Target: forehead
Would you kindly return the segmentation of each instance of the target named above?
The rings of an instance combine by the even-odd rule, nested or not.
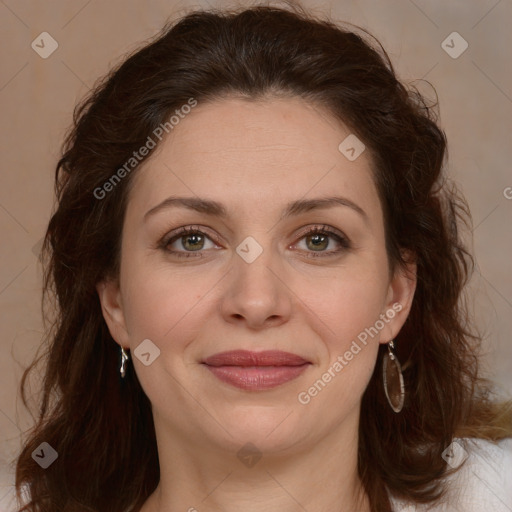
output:
[[[197,105],[190,113],[184,116],[134,176],[130,202],[141,207],[150,207],[170,194],[196,195],[243,205],[250,201],[257,203],[293,200],[311,195],[316,197],[336,192],[345,194],[355,201],[366,203],[367,208],[378,199],[372,176],[370,156],[366,150],[351,162],[340,150],[340,145],[351,133],[349,129],[322,108],[298,98],[275,98],[255,101],[233,98]]]

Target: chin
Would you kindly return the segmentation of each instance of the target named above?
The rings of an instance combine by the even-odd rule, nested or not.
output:
[[[305,421],[299,421],[299,417],[290,407],[246,406],[232,407],[225,411],[225,416],[221,416],[219,409],[217,419],[226,431],[222,430],[222,439],[237,450],[247,443],[251,443],[264,452],[278,452],[289,448],[299,441],[305,434]]]

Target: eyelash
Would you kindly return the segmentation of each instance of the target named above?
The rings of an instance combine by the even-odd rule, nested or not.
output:
[[[187,226],[177,229],[179,230],[164,237],[159,244],[159,248],[165,252],[174,255],[179,258],[199,257],[203,257],[202,250],[194,251],[177,251],[168,249],[168,246],[175,241],[188,235],[195,234],[203,235],[218,245],[216,240],[200,229],[200,226]],[[324,225],[320,227],[316,226],[308,229],[300,233],[299,237],[299,241],[308,236],[319,234],[323,234],[335,239],[342,248],[329,251],[309,251],[307,256],[312,258],[333,256],[352,248],[351,243],[347,237],[343,236],[328,226]]]

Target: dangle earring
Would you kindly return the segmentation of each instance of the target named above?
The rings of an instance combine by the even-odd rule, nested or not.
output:
[[[121,362],[120,373],[122,378],[126,377],[125,376],[126,370],[126,363],[129,359],[129,358],[126,352],[122,346],[121,348]]]
[[[404,402],[404,384],[402,372],[400,364],[396,356],[393,352],[394,346],[393,339],[388,344],[388,353],[385,354],[383,358],[383,376],[384,390],[389,404],[395,413],[398,413],[402,410]]]

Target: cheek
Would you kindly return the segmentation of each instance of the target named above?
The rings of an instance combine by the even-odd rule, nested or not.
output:
[[[337,423],[343,415],[357,406],[373,373],[379,346],[380,330],[375,327],[380,317],[385,299],[386,283],[376,275],[359,278],[356,273],[341,274],[322,289],[308,295],[303,292],[304,301],[308,310],[312,312],[309,321],[323,343],[317,346],[319,351],[325,351],[318,368],[308,381],[298,397],[299,403],[307,405],[312,416],[323,416],[326,422]]]
[[[212,272],[207,275],[198,271],[184,272],[167,266],[161,263],[157,264],[127,259],[121,279],[124,284],[123,295],[124,299],[123,306],[127,328],[133,346],[146,338],[150,339],[161,349],[168,346],[172,339],[172,348],[179,348],[181,340],[191,339],[200,326],[200,322],[193,321],[207,304],[208,294],[214,287],[218,280],[218,276]]]
[[[320,329],[331,353],[333,357],[342,352],[362,333],[374,326],[380,315],[386,298],[387,284],[379,272],[358,272],[354,269],[345,268],[332,275],[330,279],[322,280],[319,286],[313,287],[308,283],[297,281],[298,295],[307,306]],[[378,336],[368,336],[368,342],[372,339],[378,340]]]

